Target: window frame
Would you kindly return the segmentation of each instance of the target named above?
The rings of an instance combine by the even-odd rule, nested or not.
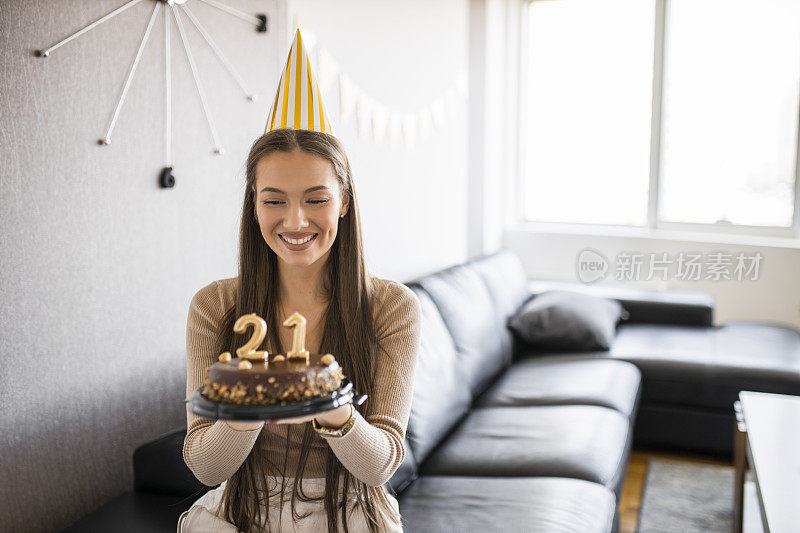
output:
[[[648,181],[648,202],[645,226],[597,224],[574,222],[547,222],[527,219],[525,215],[525,178],[526,174],[524,152],[527,138],[526,121],[521,118],[527,116],[527,76],[529,33],[528,21],[530,8],[534,3],[553,0],[521,0],[519,8],[519,73],[518,110],[516,128],[518,132],[517,168],[512,207],[516,227],[536,231],[542,230],[559,232],[640,236],[656,236],[663,233],[675,235],[684,234],[690,239],[705,234],[711,236],[750,236],[796,240],[800,238],[800,108],[796,117],[798,124],[795,147],[794,198],[792,222],[790,227],[710,223],[678,222],[659,220],[659,206],[661,159],[661,119],[663,99],[664,55],[668,45],[667,32],[669,21],[668,0],[653,0],[655,7],[653,82],[651,114],[650,161]]]

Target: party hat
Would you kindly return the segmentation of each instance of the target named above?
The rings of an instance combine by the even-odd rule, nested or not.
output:
[[[271,110],[268,116],[265,133],[273,130],[286,128],[316,131],[333,135],[333,130],[323,104],[317,78],[312,70],[307,51],[298,28],[295,35]]]

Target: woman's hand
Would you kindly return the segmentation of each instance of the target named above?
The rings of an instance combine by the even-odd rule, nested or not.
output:
[[[226,420],[227,425],[233,429],[239,431],[246,431],[255,429],[259,429],[263,427],[264,423],[263,421],[236,421]]]
[[[315,415],[308,415],[297,417],[287,418],[269,421],[268,424],[300,424],[309,422],[316,418],[318,424],[325,427],[336,428],[343,426],[348,421],[351,414],[351,403],[338,408]]]
[[[267,424],[300,424],[308,422],[315,418],[316,415],[306,415],[300,417],[286,418],[274,420],[270,420]]]
[[[323,427],[334,428],[339,428],[345,425],[353,413],[354,415],[354,409],[351,404],[347,404],[338,408],[322,413],[316,416],[317,423]]]

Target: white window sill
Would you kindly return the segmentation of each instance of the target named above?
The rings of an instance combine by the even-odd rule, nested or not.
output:
[[[653,242],[661,242],[666,241],[694,243],[731,244],[762,247],[800,249],[800,238],[738,234],[732,233],[672,230],[630,227],[622,226],[610,226],[583,224],[530,222],[522,222],[510,228],[506,231],[521,236],[526,234],[579,235],[584,235],[588,237],[599,237],[640,239]]]

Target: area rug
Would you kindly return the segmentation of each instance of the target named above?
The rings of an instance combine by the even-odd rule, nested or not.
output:
[[[638,533],[724,533],[732,532],[733,512],[734,467],[684,463],[657,459],[649,459],[638,523]]]

